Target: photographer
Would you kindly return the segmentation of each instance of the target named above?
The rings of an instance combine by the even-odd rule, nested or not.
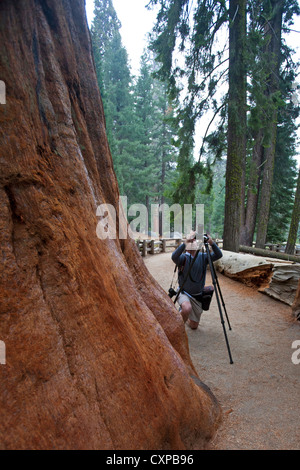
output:
[[[198,252],[198,246],[195,233],[192,231],[186,240],[186,244],[183,243],[173,252],[172,257],[173,262],[177,265],[179,270],[178,279],[179,287],[181,287],[184,281],[183,291],[182,289],[177,300],[180,306],[183,319],[193,329],[197,329],[203,309],[202,308],[202,304],[193,297],[203,294],[202,293],[205,285],[206,273],[206,269],[208,262],[208,257],[207,253],[202,253]],[[219,259],[223,256],[221,251],[209,236],[207,236],[207,240],[213,251],[211,258],[213,262]],[[193,264],[191,269],[192,262]]]

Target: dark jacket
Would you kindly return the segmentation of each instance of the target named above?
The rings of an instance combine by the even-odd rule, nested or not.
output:
[[[190,294],[199,294],[202,292],[205,285],[206,272],[206,268],[208,263],[208,257],[207,253],[201,253],[199,252],[191,270],[190,274],[185,282],[183,290]],[[179,271],[178,278],[179,286],[181,286],[189,270],[191,264],[193,260],[193,256],[189,253],[183,253],[185,249],[185,244],[183,243],[173,252],[172,257],[173,262],[178,265]],[[211,258],[213,262],[221,258],[223,255],[221,251],[217,245],[214,242],[212,246],[213,253],[211,253]]]

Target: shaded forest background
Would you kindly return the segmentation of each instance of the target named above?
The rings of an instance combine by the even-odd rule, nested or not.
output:
[[[243,0],[219,1],[151,0],[148,6],[158,8],[157,21],[141,60],[139,74],[133,77],[130,69],[127,51],[123,45],[120,32],[121,25],[111,0],[95,0],[94,18],[91,31],[97,77],[104,105],[108,138],[121,194],[127,196],[129,205],[136,203],[144,204],[150,209],[152,203],[205,204],[205,229],[215,237],[224,238],[224,248],[238,251],[239,244],[262,247],[267,243],[287,243],[286,251],[292,253],[295,243],[299,243],[300,179],[296,156],[297,138],[297,119],[299,115],[298,66],[293,57],[293,50],[287,46],[284,37],[293,28],[293,18],[300,13],[298,2],[293,0]],[[196,144],[199,129],[204,137],[199,149]]]

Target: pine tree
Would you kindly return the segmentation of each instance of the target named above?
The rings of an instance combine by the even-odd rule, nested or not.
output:
[[[136,137],[134,107],[134,100],[131,92],[132,88],[132,79],[128,63],[128,57],[126,49],[123,47],[119,31],[110,42],[106,51],[103,69],[103,78],[105,86],[105,96],[104,105],[107,127],[107,133],[112,155],[121,193],[131,198],[133,187],[131,181],[132,171],[134,164],[133,154]]]
[[[275,197],[280,194],[276,187],[286,183],[291,173],[293,179],[293,157],[295,153],[292,144],[295,140],[293,120],[296,116],[294,107],[290,106],[290,89],[295,76],[295,66],[291,59],[291,52],[284,44],[280,36],[281,29],[286,30],[294,15],[300,12],[296,1],[275,2],[250,0],[249,5],[249,25],[247,55],[248,73],[250,78],[249,93],[249,102],[250,112],[248,124],[249,134],[249,154],[247,167],[246,203],[241,234],[241,244],[251,246],[253,242],[259,206],[261,217],[258,226],[258,233],[264,245],[266,239],[265,226],[267,224],[269,235],[273,237],[276,231],[276,227],[283,226],[281,222],[284,217],[278,209],[278,203],[282,208],[285,199],[287,203],[282,213],[288,216],[289,212],[288,191],[285,189],[285,197]],[[284,173],[277,180],[277,169],[282,165],[287,172],[285,183],[282,177]],[[286,145],[276,144],[283,136],[285,130]],[[259,196],[262,203],[259,205]],[[276,26],[279,31],[275,32]],[[292,184],[288,187],[294,188]],[[259,194],[264,191],[263,195]]]
[[[105,54],[110,43],[113,38],[118,32],[120,28],[120,23],[118,19],[111,0],[94,0],[94,17],[91,29],[92,44],[95,63],[97,76],[98,85],[102,95],[102,100],[105,96],[105,91],[103,79],[103,65]]]
[[[149,5],[161,5],[151,43],[151,48],[155,53],[160,67],[156,75],[161,79],[167,81],[170,99],[174,101],[178,129],[177,144],[179,150],[177,170],[178,175],[172,195],[174,202],[183,203],[193,203],[195,199],[196,186],[200,174],[210,178],[211,173],[206,161],[200,157],[197,162],[194,157],[194,144],[195,124],[201,117],[210,104],[213,108],[215,118],[225,105],[224,100],[220,103],[214,98],[220,81],[226,72],[222,67],[226,60],[225,56],[226,44],[223,50],[215,52],[212,46],[222,27],[228,20],[228,14],[225,1],[211,1],[199,0],[196,6],[191,0],[151,0]],[[184,53],[184,59],[175,61],[176,52]],[[200,152],[203,157],[204,152]]]
[[[277,133],[278,113],[278,107],[280,94],[279,85],[279,75],[281,58],[282,32],[282,27],[284,4],[284,0],[270,0],[271,11],[266,13],[269,17],[264,29],[265,34],[268,39],[267,52],[269,59],[269,75],[267,79],[265,92],[268,99],[268,111],[270,114],[269,124],[265,131],[268,133],[268,142],[264,149],[264,160],[263,177],[261,189],[260,203],[256,244],[256,248],[264,248],[266,241],[267,230],[270,211],[270,207],[274,169],[275,153]]]
[[[292,95],[294,91],[292,87],[294,80],[294,70],[292,69],[288,74],[282,77],[281,84],[281,92],[285,102],[284,106],[281,106],[278,111],[278,122],[273,181],[271,199],[271,209],[268,223],[267,242],[283,242],[286,240],[291,218],[293,206],[295,187],[297,183],[297,164],[295,159],[296,151],[296,141],[297,137],[296,132],[297,128],[296,121],[299,114],[299,106],[294,104]]]
[[[95,0],[94,18],[91,30],[97,77],[99,86],[102,96],[106,120],[106,130],[121,194],[127,196],[131,201],[134,197],[135,187],[132,176],[135,167],[134,150],[134,144],[136,140],[134,114],[134,102],[132,94],[132,81],[127,52],[122,43],[120,32],[121,25],[113,6],[112,0]]]
[[[225,211],[223,243],[224,249],[237,252],[239,250],[241,222],[245,171],[246,149],[246,66],[245,61],[246,29],[246,0],[231,0],[229,10],[230,21],[229,34],[229,88],[228,111],[227,163],[226,170],[226,188]]]
[[[204,204],[205,209],[204,214],[204,225],[208,233],[217,238],[222,238],[224,227],[225,197],[225,182],[226,160],[222,159],[219,159],[212,168],[213,177],[212,178],[213,183],[211,188],[208,187],[206,178],[202,176],[197,187],[196,198],[196,204]]]
[[[166,195],[165,192],[171,183],[174,170],[174,165],[176,158],[176,150],[173,142],[174,134],[172,116],[172,108],[169,103],[165,84],[159,81],[153,77],[154,67],[153,59],[145,53],[141,59],[141,66],[136,85],[134,88],[135,110],[136,128],[137,136],[136,159],[137,165],[135,173],[139,180],[140,194],[140,200],[143,200],[148,207],[150,202],[154,203],[164,204]]]
[[[121,194],[127,196],[128,206],[138,202],[146,205],[150,214],[150,204],[158,201],[163,202],[164,196],[169,176],[173,169],[171,163],[174,159],[174,146],[172,142],[173,135],[171,127],[166,118],[168,103],[164,85],[153,78],[153,62],[146,54],[142,57],[139,75],[135,84],[129,68],[127,52],[122,44],[120,32],[120,23],[118,19],[111,0],[95,0],[95,17],[92,27],[92,36],[98,82],[102,95],[106,119],[106,125],[108,138]]]
[[[139,182],[139,192],[138,201],[142,202],[147,205],[148,215],[150,212],[150,204],[154,197],[156,192],[157,170],[157,163],[155,160],[153,138],[154,119],[155,121],[154,110],[153,81],[149,64],[148,65],[146,54],[141,59],[141,65],[139,75],[134,90],[137,140],[136,153],[136,161],[137,165],[135,169],[135,176]]]
[[[298,229],[300,220],[300,168],[299,170],[298,179],[296,192],[295,197],[294,206],[292,216],[289,233],[287,244],[285,252],[289,254],[294,254],[295,245],[297,238]]]
[[[245,56],[246,26],[246,0],[231,1],[229,13],[225,1],[199,1],[194,9],[193,22],[189,19],[193,4],[187,0],[178,0],[160,1],[154,0],[149,4],[161,4],[156,30],[156,36],[152,43],[152,48],[157,52],[157,59],[162,65],[157,75],[169,81],[169,93],[172,98],[177,97],[179,103],[178,120],[181,125],[178,137],[179,149],[177,188],[173,195],[176,202],[193,202],[198,175],[203,174],[211,178],[210,165],[205,165],[201,158],[195,163],[193,156],[194,137],[196,120],[200,118],[211,103],[214,115],[207,128],[217,115],[226,105],[226,99],[218,103],[215,97],[219,83],[226,73],[224,69],[226,44],[223,50],[215,51],[214,42],[223,25],[229,23],[231,52],[230,57],[228,121],[228,149],[226,209],[225,217],[224,238],[227,249],[237,250],[239,245],[239,237],[241,221],[241,211],[244,176],[246,117],[246,79]],[[177,46],[180,51],[186,50],[184,67],[174,64],[173,56]],[[185,98],[180,104],[180,87],[187,93]]]

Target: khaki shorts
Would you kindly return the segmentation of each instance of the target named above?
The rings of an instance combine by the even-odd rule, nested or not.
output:
[[[189,301],[190,302],[192,306],[192,310],[189,316],[189,320],[200,323],[200,318],[203,311],[202,306],[202,304],[194,299],[194,298],[183,293],[180,293],[180,294],[177,300],[179,305],[181,306],[183,302]]]

